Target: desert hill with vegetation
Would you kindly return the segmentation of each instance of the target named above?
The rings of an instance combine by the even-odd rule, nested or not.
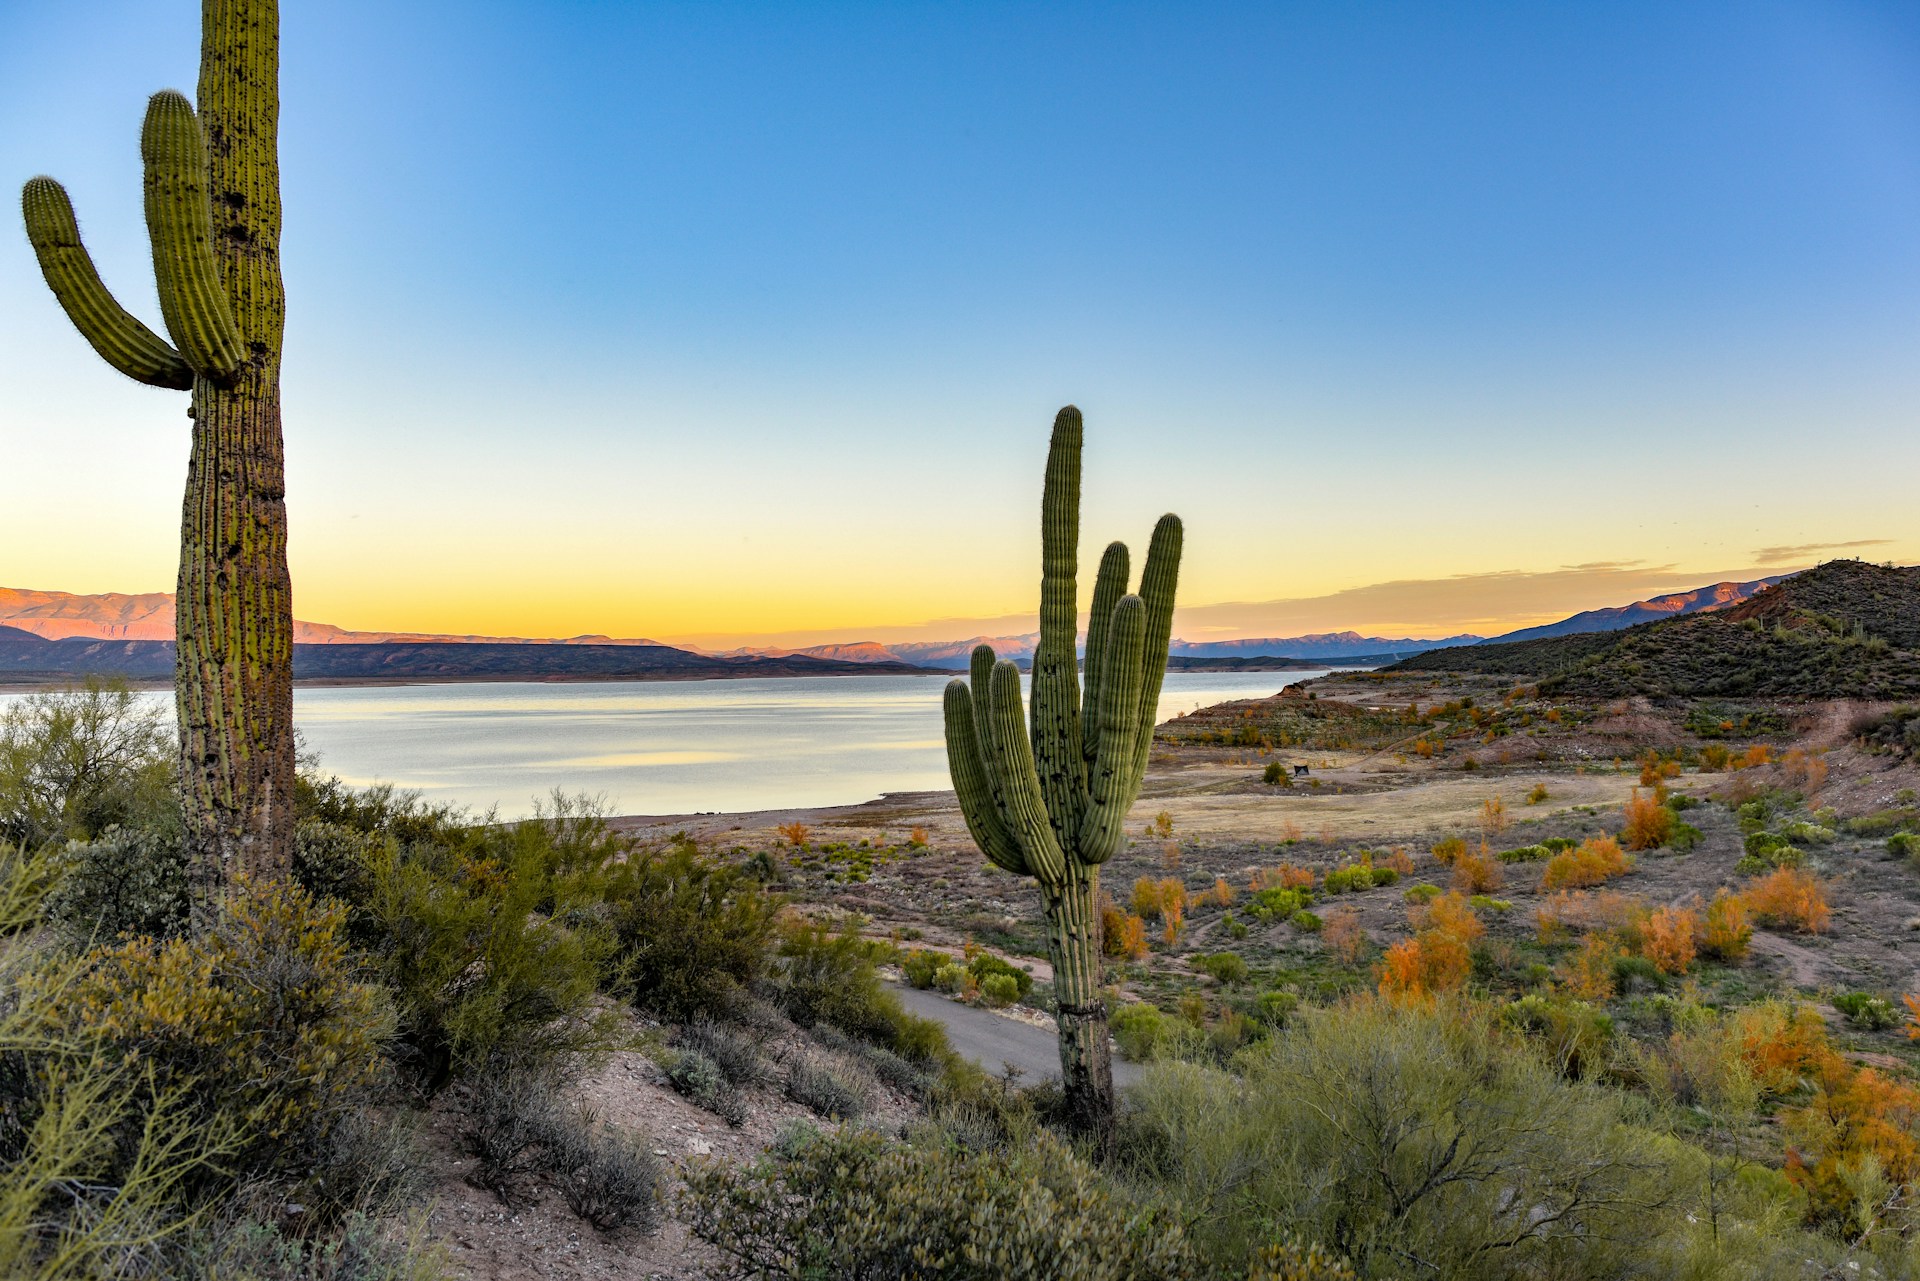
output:
[[[1848,560],[1830,562],[1785,580],[1729,608],[1634,626],[1619,632],[1580,634],[1428,652],[1397,663],[1393,671],[1445,671],[1508,676],[1541,684],[1543,691],[1578,697],[1605,698],[1639,695],[1657,698],[1746,697],[1794,699],[1899,699],[1920,696],[1920,568],[1896,568]]]

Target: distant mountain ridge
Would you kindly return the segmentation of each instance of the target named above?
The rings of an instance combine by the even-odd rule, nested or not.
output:
[[[1645,622],[1731,607],[1788,578],[1788,573],[1745,582],[1724,581],[1688,591],[1659,596],[1624,606],[1583,611],[1558,622],[1510,632],[1480,643],[1495,644],[1575,634],[1621,630]]]
[[[1657,698],[1750,697],[1790,699],[1911,699],[1920,695],[1920,567],[1898,568],[1841,559],[1789,576],[1728,607],[1699,610],[1610,632],[1573,633],[1431,652],[1399,662],[1393,670],[1442,670],[1491,674],[1537,683],[1541,691],[1595,699],[1640,695]]]

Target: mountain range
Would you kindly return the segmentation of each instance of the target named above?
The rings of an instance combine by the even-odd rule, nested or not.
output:
[[[852,642],[796,648],[701,649],[599,635],[548,638],[354,631],[323,623],[295,622],[295,674],[302,679],[596,679],[963,671],[975,646],[989,643],[1001,657],[1024,663],[1030,660],[1038,633],[929,642]],[[172,671],[173,599],[169,593],[88,595],[0,587],[0,672],[112,672],[159,679]],[[1558,622],[1489,638],[1466,634],[1431,639],[1364,636],[1354,631],[1196,642],[1174,639],[1169,654],[1186,670],[1256,670],[1262,660],[1375,666],[1434,651],[1625,629],[1646,621],[1725,609],[1780,581],[1780,576],[1741,583],[1725,582],[1616,607],[1586,611]]]

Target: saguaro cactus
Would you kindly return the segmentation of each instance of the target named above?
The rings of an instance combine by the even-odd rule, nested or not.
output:
[[[242,872],[272,874],[285,868],[290,850],[294,762],[291,693],[292,624],[279,385],[285,303],[279,260],[281,216],[277,151],[278,12],[276,0],[203,0],[198,110],[177,91],[153,95],[141,134],[146,216],[162,313],[171,344],[126,312],[102,283],[83,244],[66,191],[50,177],[30,179],[22,193],[26,226],[45,278],[76,327],[112,367],[148,385],[191,392],[192,443],[184,504],[176,610],[176,685],[182,789],[194,870],[196,913],[204,921],[224,880]]]
[[[1121,844],[1123,822],[1143,783],[1167,657],[1182,541],[1182,522],[1172,514],[1161,517],[1154,531],[1138,594],[1128,594],[1129,552],[1120,541],[1106,547],[1096,579],[1088,626],[1084,696],[1076,660],[1078,532],[1083,423],[1079,410],[1068,405],[1055,420],[1043,491],[1040,637],[1033,661],[1031,734],[1023,720],[1018,669],[984,644],[972,652],[970,678],[950,681],[944,696],[946,745],[956,792],[970,832],[989,860],[1012,872],[1035,877],[1042,893],[1056,993],[1060,1051],[1068,1116],[1074,1127],[1102,1142],[1109,1135],[1114,1106],[1107,1014],[1101,991],[1101,926],[1097,904],[1099,868]]]

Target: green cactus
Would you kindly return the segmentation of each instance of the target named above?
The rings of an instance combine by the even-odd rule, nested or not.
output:
[[[1090,610],[1083,696],[1076,654],[1079,497],[1083,427],[1080,411],[1069,405],[1055,419],[1043,493],[1040,637],[1033,660],[1031,735],[1023,721],[1018,670],[983,644],[973,651],[970,677],[950,682],[944,696],[946,745],[955,789],[970,832],[984,854],[999,867],[1037,879],[1043,896],[1058,1011],[1060,1049],[1068,1116],[1076,1128],[1101,1141],[1110,1135],[1114,1104],[1106,1009],[1102,996],[1098,872],[1122,843],[1122,824],[1143,782],[1168,651],[1182,540],[1180,518],[1167,514],[1156,525],[1138,595],[1128,594],[1129,554],[1124,543],[1109,544],[1100,563]]]
[[[66,191],[51,178],[33,177],[22,192],[27,231],[48,285],[79,331],[114,369],[148,385],[191,392],[192,443],[183,515],[176,611],[176,697],[181,743],[181,781],[194,869],[196,920],[209,920],[222,885],[236,875],[280,875],[290,858],[294,766],[291,688],[292,624],[279,385],[285,300],[279,264],[278,11],[276,0],[203,0],[198,110],[181,94],[167,90],[151,98],[141,135],[146,218],[167,342],[121,307],[103,284],[84,245]]]

